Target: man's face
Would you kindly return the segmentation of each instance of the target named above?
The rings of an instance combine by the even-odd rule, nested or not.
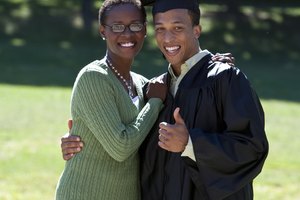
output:
[[[154,19],[154,24],[156,41],[158,46],[172,67],[176,69],[180,69],[180,67],[184,62],[195,54],[199,51],[198,36],[199,38],[201,30],[200,26],[193,26],[192,21],[187,9],[173,9],[163,13],[159,13],[155,14]]]

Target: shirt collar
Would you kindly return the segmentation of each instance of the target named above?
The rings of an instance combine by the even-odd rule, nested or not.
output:
[[[192,57],[185,61],[185,63],[181,65],[181,76],[185,75],[191,68],[205,56],[210,53],[208,50],[200,50],[199,48],[199,52],[192,56]],[[169,64],[168,69],[169,72],[173,80],[178,78],[175,74],[171,66],[171,64]]]

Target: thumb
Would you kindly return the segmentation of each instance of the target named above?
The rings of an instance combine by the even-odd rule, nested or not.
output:
[[[69,119],[68,122],[68,124],[69,132],[72,128],[72,123],[73,123],[72,119]]]
[[[173,115],[175,120],[175,123],[178,124],[185,124],[185,123],[179,112],[180,110],[180,109],[178,106],[174,111]]]

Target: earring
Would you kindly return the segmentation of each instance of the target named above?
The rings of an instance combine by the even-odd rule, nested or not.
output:
[[[144,38],[146,38],[148,36],[145,34]]]

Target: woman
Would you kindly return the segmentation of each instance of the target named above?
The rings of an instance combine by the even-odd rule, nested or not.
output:
[[[107,50],[106,56],[100,61],[96,60],[83,68],[78,75],[73,88],[71,103],[71,109],[73,124],[71,132],[80,135],[85,143],[85,149],[67,162],[58,184],[56,192],[56,199],[82,199],[88,200],[99,199],[111,199],[136,200],[140,198],[138,148],[153,125],[163,105],[167,88],[163,83],[150,83],[147,95],[148,101],[144,104],[142,87],[147,80],[143,77],[130,71],[134,58],[141,49],[146,33],[146,16],[145,11],[139,0],[106,0],[99,11],[100,35],[106,40]]]

